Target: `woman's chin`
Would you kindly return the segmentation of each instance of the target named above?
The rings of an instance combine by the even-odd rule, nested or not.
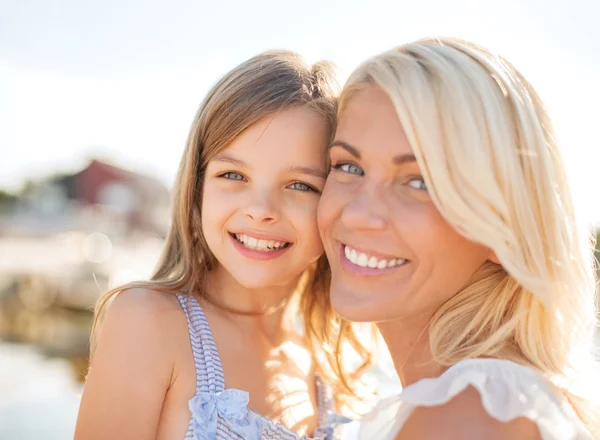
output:
[[[381,313],[378,312],[378,307],[373,303],[372,299],[357,296],[354,292],[340,289],[332,289],[330,295],[332,305],[336,312],[343,318],[349,321],[356,322],[375,322],[381,319]]]

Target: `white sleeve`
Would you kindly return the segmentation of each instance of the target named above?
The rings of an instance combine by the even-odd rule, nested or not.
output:
[[[587,432],[568,403],[559,399],[546,381],[533,370],[507,361],[484,359],[464,361],[456,365],[437,378],[424,379],[404,389],[401,394],[383,401],[354,428],[356,440],[374,439],[393,440],[413,410],[420,406],[436,406],[445,404],[470,386],[477,390],[481,397],[482,406],[489,415],[497,420],[507,422],[519,417],[524,417],[537,424],[542,440],[592,440],[592,436]],[[468,421],[469,414],[464,417]]]

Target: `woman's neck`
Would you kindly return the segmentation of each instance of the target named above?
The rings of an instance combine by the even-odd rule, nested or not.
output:
[[[434,361],[430,349],[428,328],[430,323],[430,317],[420,317],[409,321],[403,320],[390,321],[379,323],[378,327],[387,345],[397,373],[404,387],[428,377],[437,377],[445,370]]]

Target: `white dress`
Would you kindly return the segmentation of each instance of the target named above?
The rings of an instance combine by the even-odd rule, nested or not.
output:
[[[375,409],[361,420],[350,424],[345,431],[343,440],[393,440],[415,408],[421,406],[436,406],[446,403],[470,386],[474,387],[480,394],[483,407],[490,416],[500,421],[508,421],[520,417],[525,417],[536,423],[543,440],[594,440],[565,399],[560,399],[545,379],[534,370],[510,361],[493,359],[468,359],[460,362],[451,367],[439,377],[423,379],[403,389],[401,394],[382,400]]]

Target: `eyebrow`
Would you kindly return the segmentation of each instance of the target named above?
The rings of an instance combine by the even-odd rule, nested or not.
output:
[[[341,147],[355,157],[355,158],[359,159],[362,157],[357,149],[344,141],[336,140],[332,142],[329,148],[337,147]],[[401,165],[406,163],[415,162],[417,161],[415,155],[413,153],[397,155],[392,158],[392,163],[396,165]]]
[[[416,158],[414,154],[405,154],[401,155],[397,155],[392,158],[392,162],[396,165],[401,165],[406,163],[417,162]]]
[[[332,148],[337,146],[342,148],[358,159],[360,159],[360,154],[357,149],[353,147],[347,143],[343,141],[338,140],[334,140],[329,147],[329,149],[333,149]]]
[[[293,173],[297,173],[302,174],[309,175],[320,178],[325,179],[326,179],[327,175],[326,172],[320,169],[310,167],[296,166],[292,166],[287,170]]]
[[[308,175],[324,179],[327,177],[327,173],[323,170],[316,168],[304,166],[290,166],[287,171],[291,173],[295,173]],[[228,163],[241,167],[248,168],[250,167],[243,161],[239,159],[233,157],[226,154],[219,154],[212,159],[216,161]]]
[[[247,164],[243,161],[230,156],[225,154],[220,154],[211,159],[214,161],[224,162],[228,163],[242,167],[247,167]]]

